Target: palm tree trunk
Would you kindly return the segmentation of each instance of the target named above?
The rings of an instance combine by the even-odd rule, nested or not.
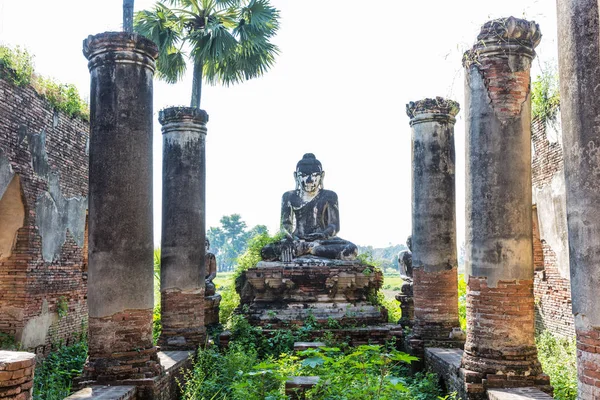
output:
[[[123,30],[126,32],[132,33],[133,31],[133,16],[134,0],[123,0]]]
[[[200,59],[196,59],[194,63],[193,75],[192,92],[191,102],[190,106],[193,107],[200,108],[201,100],[202,89],[203,77],[203,61]]]

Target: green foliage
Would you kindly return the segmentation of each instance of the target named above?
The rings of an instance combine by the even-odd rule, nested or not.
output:
[[[531,84],[531,96],[532,118],[536,118],[544,122],[555,123],[560,105],[560,99],[558,73],[556,66],[547,64],[535,81]]]
[[[249,242],[253,237],[267,232],[267,228],[263,225],[258,225],[249,230],[239,214],[234,214],[227,216],[223,216],[220,221],[221,227],[210,227],[207,234],[211,246],[210,251],[214,253],[216,257],[219,271],[225,271],[232,270],[239,256],[245,252],[249,244]]]
[[[232,315],[230,323],[230,329],[232,333],[232,340],[239,345],[245,348],[254,351],[260,359],[272,357],[276,357],[284,353],[290,353],[293,349],[294,342],[308,340],[310,332],[319,327],[313,317],[312,324],[309,317],[302,327],[293,326],[288,329],[281,329],[277,330],[271,335],[265,335],[261,327],[257,327],[250,325],[246,318],[240,315]]]
[[[65,296],[60,296],[57,303],[57,311],[59,318],[61,318],[65,317],[68,313],[68,302]]]
[[[402,278],[398,275],[394,274],[394,275],[387,274],[384,276],[384,280],[383,289],[386,290],[400,291],[403,283],[404,282]]]
[[[79,117],[85,120],[89,120],[89,109],[87,104],[81,98],[75,85],[71,84],[62,84],[50,78],[36,77],[34,80],[33,85],[39,94],[46,98],[51,105],[57,110],[61,111],[70,116],[75,117]]]
[[[357,260],[359,260],[361,264],[366,265],[379,266],[381,263],[381,261],[374,258],[372,251],[368,251],[360,253],[357,256]]]
[[[554,337],[549,331],[545,331],[535,339],[538,350],[538,356],[544,372],[550,377],[551,384],[554,388],[554,398],[561,400],[573,400],[577,398],[577,370],[576,363],[577,359],[575,338],[569,339],[565,339]]]
[[[280,240],[284,237],[283,233],[278,233],[272,236],[266,230],[254,235],[248,242],[247,248],[237,259],[237,267],[234,273],[235,278],[238,276],[244,271],[255,266],[261,259],[261,249],[268,244],[270,244]]]
[[[87,344],[85,340],[81,341],[71,346],[63,347],[52,353],[40,364],[36,368],[34,377],[33,400],[61,400],[68,396],[71,391],[72,379],[81,374],[87,355]]]
[[[260,229],[256,231],[253,235],[247,242],[247,246],[244,252],[235,261],[237,265],[233,274],[229,282],[219,292],[222,297],[220,305],[220,321],[226,323],[230,318],[233,312],[239,305],[240,299],[238,294],[235,289],[235,280],[240,276],[242,272],[256,265],[261,259],[260,252],[263,247],[268,244],[280,240],[284,235],[279,233],[271,237],[265,227],[264,231],[259,224]]]
[[[154,287],[154,298],[153,321],[153,344],[156,345],[162,331],[161,314],[160,289],[160,279],[161,257],[161,248],[155,248],[153,254]]]
[[[382,248],[375,248],[372,246],[358,246],[359,253],[370,253],[373,260],[376,260],[376,265],[382,269],[387,274],[397,273],[398,269],[398,263],[397,256],[400,251],[407,249],[405,245],[402,244],[398,245],[392,245]]]
[[[212,347],[200,350],[193,370],[188,373],[182,386],[184,399],[244,400],[273,399],[285,399],[284,390],[284,382],[288,376],[317,376],[321,378],[317,386],[306,393],[306,399],[345,399],[349,400],[370,399],[407,399],[430,400],[438,399],[441,394],[436,374],[418,374],[410,376],[408,364],[417,359],[387,346],[365,345],[343,351],[338,347],[305,350],[296,354],[285,352],[278,355],[270,354],[263,358],[250,343],[234,339],[227,350],[219,352]]]
[[[18,46],[13,49],[0,45],[0,78],[4,78],[19,86],[24,86],[29,84],[57,110],[61,111],[72,117],[78,117],[89,122],[89,108],[86,102],[82,100],[76,87],[71,84],[61,84],[50,78],[46,78],[35,74],[34,70],[33,57],[25,50],[18,47]]]
[[[465,280],[465,274],[459,274],[458,279],[458,299],[459,305],[458,303],[459,319],[460,325],[462,330],[466,332],[466,294],[467,284]]]
[[[277,364],[270,362],[260,362],[255,351],[237,345],[233,345],[224,353],[219,352],[213,347],[199,350],[194,367],[185,377],[185,383],[182,387],[182,399],[187,400],[205,400],[229,399],[234,400],[283,399],[287,398],[281,394],[281,387],[286,377],[277,370]]]
[[[18,345],[15,338],[12,336],[8,334],[1,332],[0,333],[0,350],[18,350]]]
[[[388,312],[388,322],[391,323],[397,324],[401,317],[401,312],[400,303],[394,298],[389,298],[380,293],[378,296],[381,298],[380,304],[386,308]]]
[[[157,346],[158,340],[162,332],[161,309],[160,301],[157,305],[156,303],[153,310],[153,344]]]
[[[25,49],[21,49],[18,45],[13,49],[6,46],[0,45],[0,78],[7,79],[18,86],[30,85],[34,72],[33,56]]]

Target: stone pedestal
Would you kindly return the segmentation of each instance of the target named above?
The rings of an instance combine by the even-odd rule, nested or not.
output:
[[[87,379],[108,382],[117,380],[150,378],[162,372],[152,340],[153,292],[153,236],[152,167],[153,85],[154,61],[158,54],[156,45],[144,37],[123,32],[110,32],[88,37],[83,44],[83,52],[88,59],[91,78],[90,104],[89,187],[89,257],[88,261],[89,355],[84,374]]]
[[[433,99],[425,99],[407,104],[406,108],[412,132],[412,257],[414,305],[414,323],[411,338],[413,342],[420,341],[427,345],[434,341],[438,347],[442,341],[448,346],[461,346],[460,340],[453,340],[450,334],[454,328],[460,327],[458,316],[458,292],[456,242],[454,122],[460,106],[454,101],[438,97]],[[423,358],[421,351],[414,354]]]
[[[473,49],[465,54],[464,62],[466,77],[466,128],[467,132],[466,223],[467,326],[467,337],[462,365],[466,372],[467,395],[471,398],[485,398],[485,389],[522,386],[536,386],[550,391],[548,376],[542,374],[534,339],[534,318],[532,220],[530,74],[531,63],[535,55],[534,49],[542,38],[536,23],[510,17],[491,21],[484,25]]]
[[[206,326],[215,325],[219,324],[219,320],[220,304],[222,298],[220,294],[216,294],[211,296],[206,296],[204,299],[204,322]]]
[[[259,262],[256,267],[245,271],[236,283],[236,288],[241,298],[240,308],[248,316],[250,323],[256,325],[276,327],[292,324],[302,325],[307,318],[312,318],[321,323],[326,323],[332,319],[341,323],[362,324],[373,324],[387,322],[387,310],[381,306],[375,305],[368,301],[374,299],[383,282],[383,274],[372,266],[364,265],[357,261],[347,261],[313,258],[296,258],[291,262]]]
[[[412,328],[414,321],[414,314],[413,281],[407,281],[403,283],[401,290],[401,294],[395,296],[396,300],[400,302],[401,314],[401,319],[397,322],[404,328]]]
[[[173,107],[162,110],[159,114],[159,120],[162,125],[163,141],[163,169],[161,257],[161,303],[162,331],[159,343],[162,349],[175,350],[194,349],[205,342],[204,294],[205,290],[205,250],[205,140],[208,115],[204,110],[186,107]]]
[[[577,339],[578,395],[580,399],[600,399],[600,308],[597,303],[600,284],[600,186],[600,80],[600,12],[597,0],[557,0],[557,6],[561,109],[567,201],[568,238],[569,244],[572,304]]]

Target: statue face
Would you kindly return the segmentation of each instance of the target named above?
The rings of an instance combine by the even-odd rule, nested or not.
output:
[[[309,193],[313,193],[321,188],[321,185],[324,172],[319,169],[317,165],[302,165],[294,174],[297,182],[297,186],[304,191]]]

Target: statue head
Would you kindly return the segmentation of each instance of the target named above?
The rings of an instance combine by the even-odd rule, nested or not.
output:
[[[306,153],[303,157],[297,164],[296,171],[293,173],[296,181],[296,190],[300,189],[305,192],[312,193],[318,192],[323,186],[324,170],[323,172],[321,164],[312,153]]]
[[[210,248],[210,242],[208,238],[205,238],[205,251],[208,252]]]
[[[406,241],[406,245],[411,252],[412,250],[412,235],[409,235]]]

